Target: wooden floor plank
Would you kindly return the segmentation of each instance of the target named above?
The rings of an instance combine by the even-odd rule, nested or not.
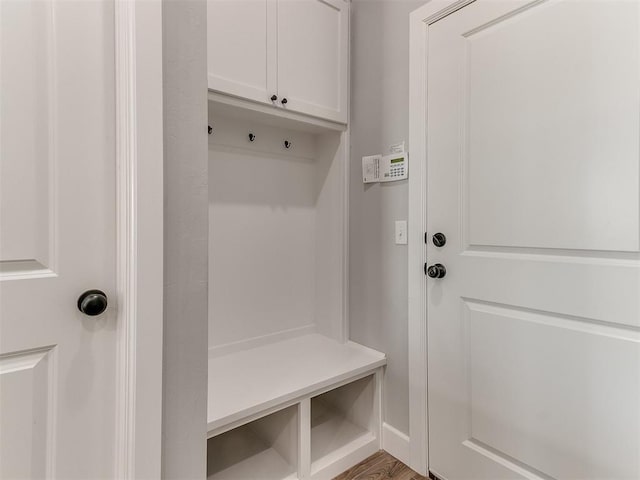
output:
[[[366,459],[353,467],[344,472],[333,480],[349,480],[357,478],[361,478],[359,476],[367,472],[373,468],[379,463],[384,462],[387,454],[382,450],[381,450]]]
[[[381,450],[338,476],[333,480],[387,480],[391,479],[396,480],[426,480],[426,478],[420,475],[398,460],[383,450]]]

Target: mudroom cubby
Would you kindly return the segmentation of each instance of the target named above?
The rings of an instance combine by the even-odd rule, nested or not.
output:
[[[375,375],[370,375],[364,378],[354,381],[320,395],[311,398],[311,449],[312,473],[321,470],[335,461],[335,459],[369,444],[377,438],[377,427],[379,419],[376,414],[379,400],[377,396]]]
[[[212,480],[279,480],[287,478],[297,478],[298,438],[298,414],[296,406],[291,406],[207,440],[207,479]]]
[[[381,378],[386,355],[348,340],[347,316],[347,214],[348,126],[317,118],[270,109],[252,102],[209,92],[209,317],[208,478],[329,479],[380,449]]]

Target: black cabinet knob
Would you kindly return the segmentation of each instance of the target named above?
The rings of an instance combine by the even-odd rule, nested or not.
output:
[[[433,244],[437,247],[443,247],[446,243],[446,237],[443,233],[437,232],[439,233],[434,234],[432,238]]]
[[[101,314],[107,309],[108,301],[106,294],[100,290],[87,290],[78,299],[77,305],[79,310],[83,313],[89,316],[96,316]]]
[[[270,97],[271,101],[275,102],[275,100],[276,102],[278,98],[277,95],[273,94],[275,95],[273,95]]]
[[[287,98],[283,98],[281,102],[284,105],[286,105],[288,102]]]
[[[427,271],[427,275],[431,278],[440,279],[446,276],[446,268],[441,264],[437,263],[428,267]]]

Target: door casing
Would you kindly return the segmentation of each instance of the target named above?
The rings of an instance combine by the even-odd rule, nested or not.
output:
[[[409,178],[408,251],[408,329],[409,363],[410,467],[423,475],[428,474],[428,425],[427,384],[427,285],[424,267],[427,261],[425,234],[427,226],[427,143],[426,139],[427,125],[427,66],[428,38],[427,31],[430,25],[450,14],[470,4],[476,0],[432,0],[410,14],[410,64],[409,68],[410,84],[409,94],[410,102],[410,116],[411,174]]]
[[[118,343],[117,347],[116,412],[116,477],[122,479],[161,478],[163,307],[163,203],[162,20],[162,5],[161,1],[117,0],[115,4],[116,174],[116,267]]]

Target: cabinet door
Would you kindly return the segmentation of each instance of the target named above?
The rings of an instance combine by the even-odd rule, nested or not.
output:
[[[276,8],[276,0],[207,0],[208,60],[208,87],[213,90],[265,103],[271,103],[270,97],[276,93]]]
[[[287,103],[285,108],[315,116],[346,123],[347,119],[348,67],[348,3],[342,0],[278,0],[278,92],[280,99],[287,98]]]

